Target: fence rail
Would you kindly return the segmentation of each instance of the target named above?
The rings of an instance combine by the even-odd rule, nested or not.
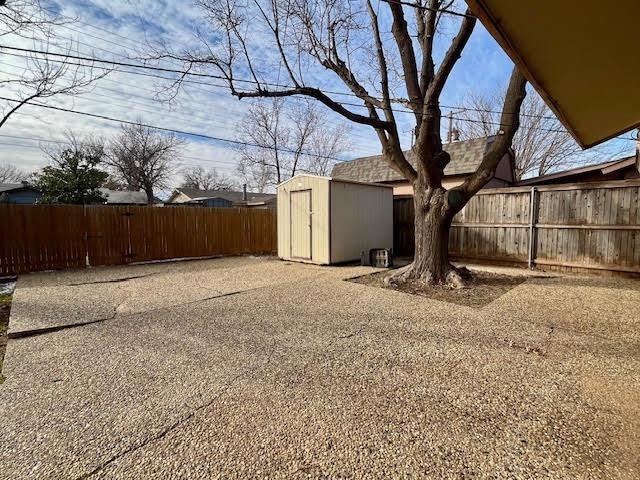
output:
[[[276,249],[276,211],[270,209],[170,207],[172,208],[97,206],[43,205],[20,205],[0,204],[0,274],[15,274],[42,270],[104,265],[116,265],[134,262],[190,257],[258,253],[273,253]]]
[[[563,269],[590,269],[602,271],[640,273],[640,179],[622,181],[530,187],[487,189],[478,193],[453,220],[449,248],[452,256],[472,260],[528,264]],[[397,254],[413,255],[413,198],[396,198],[394,202],[394,245]]]

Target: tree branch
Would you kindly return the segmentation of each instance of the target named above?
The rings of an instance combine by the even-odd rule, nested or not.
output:
[[[428,88],[425,97],[425,103],[429,103],[433,104],[438,102],[442,90],[455,64],[458,60],[475,27],[476,19],[472,14],[470,10],[467,10],[466,15],[462,21],[458,34],[454,38],[444,57],[442,62],[438,70]]]
[[[383,104],[384,110],[387,115],[387,120],[392,121],[393,117],[393,113],[391,109],[391,103],[389,89],[388,69],[381,37],[380,32],[377,15],[374,11],[370,0],[367,0],[367,9],[370,17],[376,49],[378,65],[380,70],[381,78],[381,88],[383,99]]]
[[[405,19],[402,5],[398,3],[384,0],[389,6],[393,17],[392,32],[397,45],[403,68],[404,78],[411,109],[415,112],[418,123],[422,113],[422,101],[423,97],[419,85],[418,74],[416,60],[411,37],[409,33],[407,23]]]
[[[428,86],[434,75],[433,46],[436,28],[437,10],[440,5],[440,0],[429,0],[429,9],[425,11],[416,8],[416,12],[418,27],[418,32],[422,54],[422,63],[419,82],[422,95],[425,95]]]
[[[316,99],[337,113],[354,122],[385,130],[389,130],[392,126],[389,122],[355,113],[347,109],[342,105],[331,98],[320,90],[315,88],[302,86],[285,90],[274,91],[263,89],[249,92],[235,91],[232,93],[240,99],[245,98],[276,98],[300,95]]]

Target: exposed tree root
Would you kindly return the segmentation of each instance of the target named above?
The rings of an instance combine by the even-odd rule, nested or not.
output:
[[[472,278],[471,272],[465,267],[456,267],[450,264],[443,276],[434,276],[430,271],[422,272],[418,272],[413,262],[411,264],[393,271],[384,278],[384,285],[388,287],[393,287],[411,283],[426,285],[439,285],[450,288],[458,289],[467,287],[469,282]]]

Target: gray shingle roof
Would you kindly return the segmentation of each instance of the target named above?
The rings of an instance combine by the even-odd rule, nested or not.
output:
[[[239,202],[243,200],[243,192],[239,191],[211,190],[202,190],[191,188],[178,188],[177,190],[192,199],[199,198],[199,199],[220,198],[233,202]],[[275,197],[275,194],[261,193],[247,192],[247,201],[267,201]]]
[[[403,176],[391,168],[381,155],[376,155],[339,163],[333,166],[332,178],[368,182],[387,182],[404,180]],[[444,144],[442,148],[450,154],[451,160],[444,170],[445,176],[461,175],[473,173],[480,164],[487,146],[496,137],[484,137],[475,139]],[[408,160],[415,168],[415,159],[412,151],[405,151]]]
[[[29,184],[17,183],[19,184],[10,184],[6,183],[8,184],[0,184],[0,192],[6,192],[18,190],[23,189],[37,190],[35,187]]]

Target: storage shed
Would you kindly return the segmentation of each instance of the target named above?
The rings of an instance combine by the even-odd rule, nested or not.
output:
[[[282,259],[321,264],[332,264],[358,260],[362,251],[378,248],[393,248],[393,188],[389,186],[341,180],[311,175],[298,175],[278,185],[277,190],[278,256]]]

